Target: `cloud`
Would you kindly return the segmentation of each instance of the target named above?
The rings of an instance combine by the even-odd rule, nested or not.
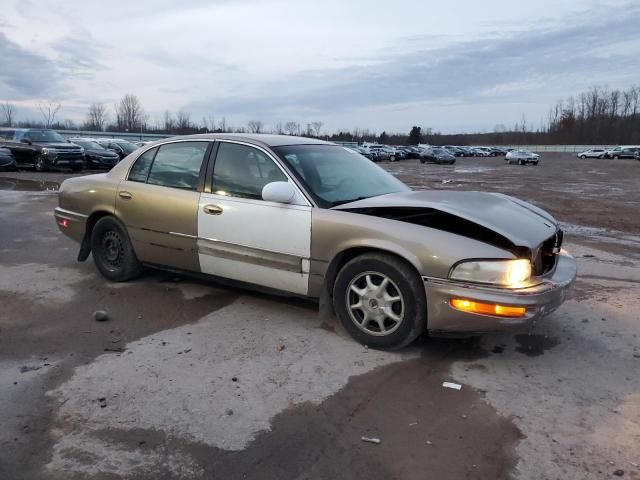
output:
[[[40,98],[51,95],[56,95],[58,90],[60,80],[59,71],[54,62],[47,58],[33,53],[8,39],[4,33],[0,31],[0,96],[5,100],[20,100],[34,98]]]
[[[384,108],[417,104],[441,104],[532,102],[548,103],[562,96],[575,93],[595,83],[621,82],[626,85],[635,82],[640,72],[640,44],[629,43],[629,39],[636,38],[640,19],[640,7],[626,5],[624,15],[614,11],[603,17],[601,9],[590,10],[566,23],[551,21],[533,26],[530,30],[523,30],[464,41],[436,49],[419,49],[390,57],[369,58],[372,64],[300,73],[263,86],[257,95],[210,99],[218,111],[261,118],[281,118],[283,114],[320,117],[350,110]],[[188,107],[197,110],[199,103],[192,102]],[[613,48],[623,43],[625,48]]]

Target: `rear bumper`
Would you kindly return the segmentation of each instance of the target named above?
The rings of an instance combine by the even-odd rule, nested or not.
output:
[[[56,207],[54,210],[54,216],[57,225],[61,232],[72,239],[78,242],[82,241],[85,232],[87,216],[79,213]]]
[[[575,259],[563,250],[559,255],[558,262],[552,276],[535,286],[516,290],[479,287],[480,286],[438,279],[423,278],[428,306],[428,330],[433,333],[477,333],[502,330],[516,326],[531,323],[551,313],[564,302],[567,290],[574,281],[577,274],[577,267]],[[449,303],[452,298],[461,298],[474,301],[509,306],[526,307],[526,313],[522,318],[508,318],[464,312],[454,309]]]

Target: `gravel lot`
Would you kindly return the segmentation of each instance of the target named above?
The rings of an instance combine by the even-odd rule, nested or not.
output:
[[[349,339],[333,321],[321,318],[314,303],[259,294],[154,271],[129,284],[109,284],[98,275],[91,261],[76,263],[77,246],[58,232],[52,217],[58,182],[71,175],[60,171],[41,174],[30,171],[0,173],[0,426],[0,479],[270,479],[274,478],[329,479],[462,479],[569,479],[640,478],[640,164],[631,160],[580,160],[564,154],[544,154],[540,166],[507,166],[501,158],[460,159],[454,166],[422,165],[414,160],[381,165],[415,188],[495,191],[515,195],[547,209],[565,225],[565,246],[578,258],[580,276],[565,305],[531,329],[467,340],[423,338],[399,354],[367,350]],[[91,316],[98,309],[109,311],[110,321],[97,323]],[[461,391],[442,388],[443,380],[462,383]],[[361,436],[381,438],[381,444],[362,443]]]

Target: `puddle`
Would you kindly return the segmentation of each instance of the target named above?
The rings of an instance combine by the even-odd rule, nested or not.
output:
[[[515,336],[518,346],[516,347],[516,351],[531,357],[541,355],[546,351],[558,345],[559,341],[554,338],[543,335],[531,334],[520,334]]]
[[[2,177],[0,180],[0,190],[27,191],[58,191],[60,186],[59,182],[47,180],[36,180],[22,179],[6,177]]]

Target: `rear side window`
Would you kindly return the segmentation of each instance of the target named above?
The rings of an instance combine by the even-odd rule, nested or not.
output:
[[[179,143],[173,143],[160,146],[152,164],[147,183],[162,186],[191,190],[197,189],[200,172],[206,151],[210,142],[181,142]]]
[[[128,180],[136,182],[146,183],[149,172],[150,167],[154,157],[158,149],[154,148],[149,150],[142,155],[136,160],[131,169],[129,173]]]

